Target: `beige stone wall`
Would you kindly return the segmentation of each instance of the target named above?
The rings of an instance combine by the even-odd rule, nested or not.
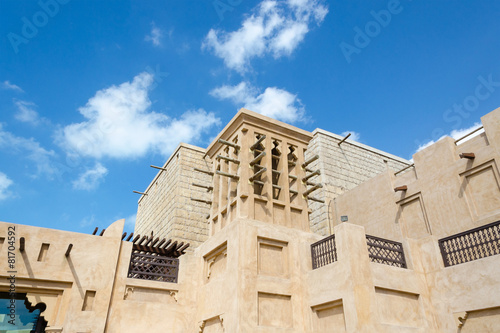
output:
[[[317,154],[320,158],[309,167],[314,170],[319,169],[322,174],[316,178],[324,187],[315,192],[315,197],[325,201],[325,204],[309,200],[309,205],[312,210],[310,217],[311,231],[326,236],[333,232],[333,226],[339,223],[340,215],[336,214],[334,198],[364,182],[389,169],[395,171],[402,169],[412,163],[404,159],[348,139],[338,146],[343,137],[317,128],[313,133],[313,138],[310,142],[306,154],[307,159]]]
[[[500,117],[500,108],[481,118],[486,131],[466,142],[456,142],[451,138],[447,137],[414,155],[415,167],[405,173],[396,175],[393,171],[389,170],[349,191],[336,199],[338,215],[348,215],[351,223],[363,225],[368,233],[377,236],[398,240],[405,238],[418,239],[433,236],[440,238],[451,235],[499,220],[500,216],[500,178],[498,166],[500,162],[500,142],[497,127],[490,124],[497,124]],[[465,152],[476,154],[473,160],[458,157]],[[408,190],[395,192],[394,187],[407,186]]]
[[[136,223],[135,234],[148,235],[153,231],[154,235],[159,237],[174,238],[191,244],[191,249],[197,246],[208,238],[208,225],[206,217],[210,212],[210,206],[204,203],[194,201],[190,198],[210,200],[210,193],[205,189],[191,185],[195,183],[211,186],[211,176],[194,171],[194,167],[205,170],[211,170],[211,163],[203,158],[205,154],[205,149],[182,143],[178,147],[171,156],[159,172],[145,191],[143,196],[139,199]]]

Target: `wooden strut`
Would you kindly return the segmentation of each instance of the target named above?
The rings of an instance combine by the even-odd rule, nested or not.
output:
[[[216,159],[222,159],[236,164],[240,164],[240,161],[239,160],[228,157],[226,156],[218,155],[217,154]]]
[[[69,244],[67,249],[65,253],[66,258],[67,257],[69,256],[71,251],[73,247],[73,244]]]
[[[143,195],[149,195],[147,193],[136,191],[134,189],[133,193],[135,193]]]
[[[134,234],[133,232],[127,237],[126,241],[130,241],[131,237],[132,238]]]
[[[298,177],[294,175],[290,175],[289,173],[288,177],[294,180],[297,180],[298,178]]]
[[[26,238],[22,237],[20,239],[20,245],[19,249],[22,253],[25,249],[25,239]]]
[[[305,168],[310,164],[318,159],[319,159],[319,155],[316,155],[314,156],[308,160],[303,163],[302,166],[304,168]]]
[[[257,172],[252,176],[249,179],[250,182],[254,181],[255,179],[256,178],[260,176],[262,174],[267,171],[267,168],[263,167],[265,168],[263,168]]]
[[[306,181],[314,176],[319,175],[320,175],[320,170],[317,170],[308,175],[303,178],[302,177],[302,181],[306,182]]]
[[[411,167],[414,167],[414,163],[412,164],[411,164],[398,171],[393,174],[396,175],[406,170]]]
[[[92,235],[96,235],[97,231],[98,231],[98,227],[96,227],[93,232]]]
[[[99,235],[99,236],[103,236],[103,235],[106,230],[107,229],[103,229]]]
[[[207,191],[212,191],[213,189],[213,187],[211,186],[201,185],[203,184],[192,183],[192,185],[198,187],[207,189]]]
[[[191,197],[190,199],[194,201],[205,203],[211,205],[212,203],[212,201],[200,199],[194,198]]]
[[[224,144],[232,147],[237,150],[241,149],[240,148],[240,146],[236,144],[222,139],[218,139],[218,143]]]
[[[150,165],[150,167],[161,170],[166,171],[168,170],[165,168],[152,165]]]
[[[400,186],[395,188],[394,189],[395,192],[402,191],[407,191],[407,189],[408,189],[406,185],[402,185],[404,186]]]
[[[307,200],[310,200],[321,203],[325,203],[325,201],[323,200],[312,197],[307,197]]]
[[[323,187],[323,185],[321,184],[317,184],[315,185],[311,188],[307,190],[302,194],[306,197],[311,193],[316,190]]]
[[[351,133],[349,133],[339,142],[338,143],[339,147],[340,145],[341,144],[345,141],[345,140],[351,136]]]
[[[253,183],[259,185],[259,186],[263,186],[266,184],[264,182],[256,180],[254,180]]]
[[[475,154],[473,153],[463,153],[458,155],[460,156],[459,157],[461,158],[472,159],[470,160],[475,159]]]
[[[290,189],[289,188],[289,192],[293,194],[293,195],[297,195],[298,193],[298,191]]]
[[[239,176],[227,173],[217,170],[216,173],[217,174],[223,176],[232,178],[238,180],[239,178]]]
[[[251,161],[250,161],[249,165],[252,166],[259,162],[265,155],[266,157],[266,152],[262,152],[257,156]]]
[[[252,151],[257,148],[260,143],[266,138],[266,135],[261,135],[261,137],[250,147],[250,151],[251,149]]]
[[[194,170],[195,171],[207,174],[211,176],[215,175],[214,174],[213,172],[204,170],[197,168],[193,168]]]

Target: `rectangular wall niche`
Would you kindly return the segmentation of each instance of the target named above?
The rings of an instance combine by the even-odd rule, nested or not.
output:
[[[288,251],[287,242],[259,237],[258,240],[258,273],[264,275],[268,275],[286,278],[288,278],[289,274]]]
[[[346,332],[345,323],[343,304],[342,299],[334,301],[325,303],[311,307],[314,312],[314,321],[315,331],[320,332]]]
[[[227,242],[225,242],[204,256],[205,264],[205,282],[208,282],[218,278],[218,277],[223,276],[226,270],[227,260]]]
[[[432,234],[423,202],[421,195],[421,193],[417,193],[397,202],[400,206],[400,214],[401,212],[400,224],[403,230],[403,234],[410,238],[414,238],[417,239],[425,237]]]
[[[82,311],[92,311],[94,303],[96,292],[97,291],[87,290],[84,297],[84,302],[82,307]]]
[[[41,262],[45,261],[50,244],[44,243],[41,246],[40,251],[38,256],[37,261]]]
[[[392,290],[383,288],[375,287],[376,297],[379,313],[379,317],[382,323],[393,325],[408,327],[417,327],[421,326],[422,322],[421,306],[419,300],[419,295],[402,291]]]
[[[292,296],[258,292],[258,326],[267,326],[281,328],[293,328],[293,321],[291,297]]]
[[[498,211],[500,206],[500,186],[498,169],[494,161],[490,161],[466,172],[461,175],[465,177],[466,187],[465,191],[468,201],[470,210],[472,214],[476,219],[489,215]]]

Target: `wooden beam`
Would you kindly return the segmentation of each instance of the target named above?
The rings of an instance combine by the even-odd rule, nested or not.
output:
[[[99,235],[99,236],[103,236],[104,233],[106,229],[103,229]]]
[[[190,245],[190,243],[187,243],[185,244],[176,251],[181,252],[182,252],[187,249]]]
[[[258,177],[263,174],[263,173],[267,171],[267,167],[266,169],[265,167],[263,168],[257,172],[252,176],[249,179],[250,182],[254,181],[254,179]]]
[[[303,195],[307,197],[309,194],[318,189],[323,187],[322,184],[317,184],[315,185],[304,192]]]
[[[473,153],[463,153],[458,155],[460,156],[459,157],[461,158],[472,159],[470,160],[475,159],[475,154]]]
[[[222,139],[218,139],[218,143],[224,144],[232,147],[237,150],[241,149],[240,148],[240,146],[236,144]]]
[[[164,171],[167,171],[167,169],[165,168],[152,165],[150,165],[150,167]]]
[[[265,155],[266,157],[266,152],[264,151],[262,152],[251,161],[250,161],[249,165],[252,166],[259,162]]]
[[[349,133],[339,142],[338,143],[339,147],[344,141],[345,143],[345,140],[351,136],[351,133]]]
[[[395,192],[402,191],[407,191],[407,189],[408,189],[406,185],[402,185],[404,186],[400,186],[395,188],[394,189]]]
[[[165,241],[166,243],[166,238],[163,238],[160,242],[156,247],[161,248],[161,246],[162,246]]]
[[[165,244],[163,247],[164,250],[172,241],[172,239],[169,239]]]
[[[127,233],[125,231],[122,235],[121,240],[122,240],[126,237]]]
[[[135,193],[143,195],[149,195],[146,193],[142,192],[133,190],[133,193]]]
[[[217,170],[216,173],[216,174],[227,177],[232,178],[238,180],[239,180],[239,176],[227,173]]]
[[[310,200],[321,203],[325,203],[325,201],[323,200],[312,197],[307,197],[307,200]]]
[[[261,135],[261,136],[250,148],[250,150],[255,150],[258,146],[266,137],[266,135]]]
[[[201,185],[203,184],[192,183],[192,185],[198,187],[207,189],[207,191],[212,191],[213,189],[213,187],[211,186]]]
[[[138,242],[136,241],[139,240],[141,236],[139,235],[141,234],[137,235],[133,240],[133,244],[134,243]]]
[[[213,176],[214,174],[214,173],[210,171],[204,170],[197,168],[193,168],[193,170],[198,172],[208,174],[208,175]]]
[[[66,258],[67,257],[69,256],[73,246],[73,244],[69,244],[67,249],[65,253]]]
[[[200,199],[196,198],[191,198],[193,197],[189,198],[194,201],[205,203],[210,205],[213,203],[211,202],[213,201]]]
[[[311,173],[312,174],[306,175],[303,179],[302,177],[302,181],[306,182],[309,179],[317,175],[320,175],[320,170],[317,170]]]
[[[20,239],[20,245],[19,249],[22,253],[25,249],[25,239],[26,238],[22,237]]]
[[[93,232],[92,235],[96,235],[97,231],[98,231],[98,227],[96,227]]]
[[[127,237],[126,241],[130,241],[131,237],[132,238],[134,234],[133,232]]]
[[[217,155],[216,158],[217,159],[222,159],[236,164],[240,164],[240,161],[236,159],[221,155]]]
[[[319,159],[319,155],[316,155],[312,157],[306,161],[302,164],[302,167],[305,168],[310,164],[318,159]]]

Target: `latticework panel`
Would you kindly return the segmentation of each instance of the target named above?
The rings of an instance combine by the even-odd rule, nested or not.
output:
[[[402,268],[407,268],[402,244],[401,243],[372,236],[366,235],[366,237],[369,255],[370,260],[374,262]]]
[[[499,221],[480,227],[439,240],[439,244],[444,263],[446,267],[463,263],[495,255],[500,254],[500,221]]]
[[[131,278],[177,283],[179,261],[177,258],[173,258],[156,254],[139,252],[132,253],[129,270],[128,277]]]
[[[330,264],[338,260],[337,257],[336,247],[335,240],[335,235],[331,235],[311,245],[312,264],[314,269]]]

